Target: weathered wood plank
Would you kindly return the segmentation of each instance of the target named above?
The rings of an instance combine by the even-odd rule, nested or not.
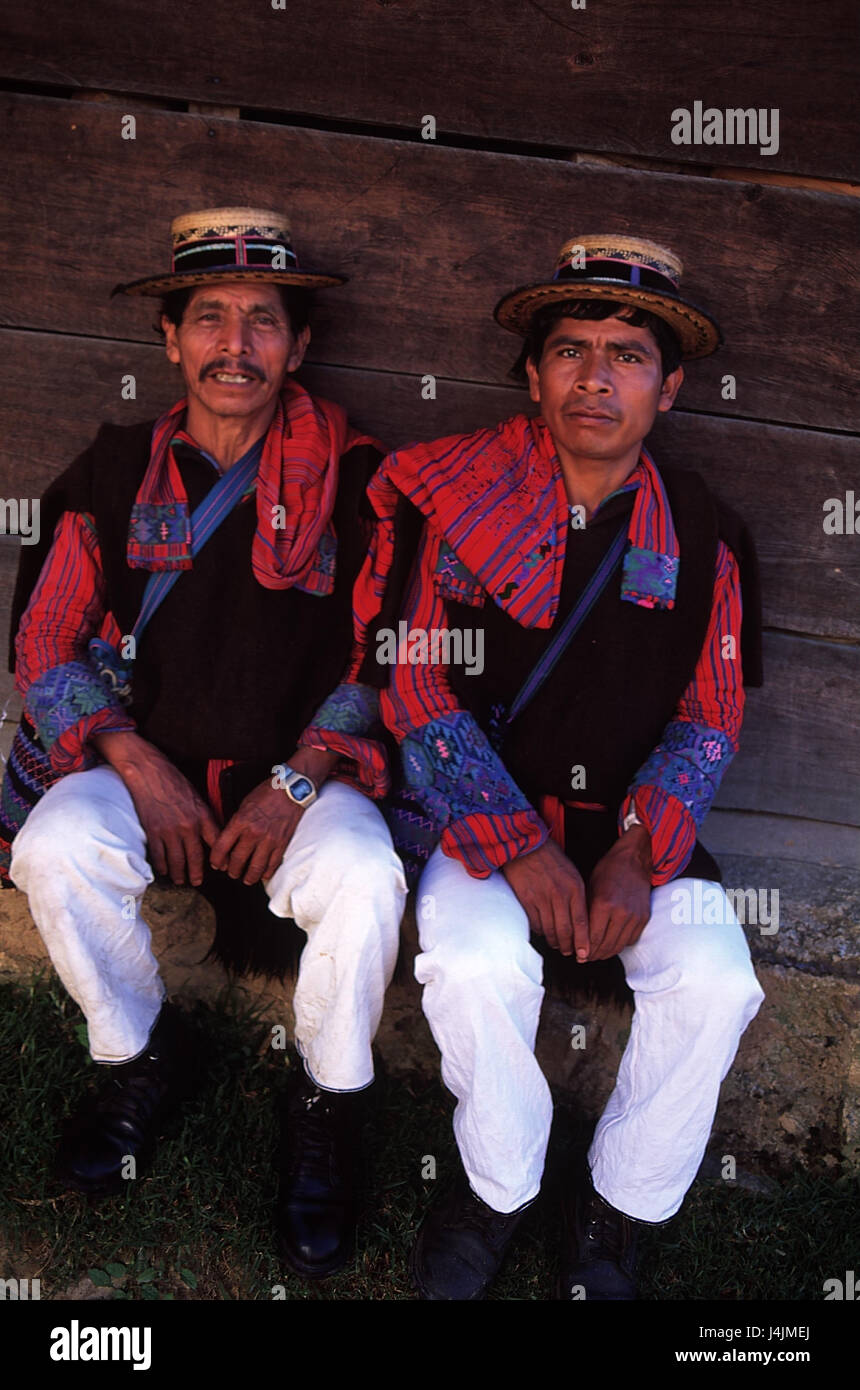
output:
[[[828,536],[823,531],[823,501],[859,489],[860,442],[841,436],[725,420],[674,410],[651,436],[656,458],[670,464],[693,467],[747,519],[755,535],[762,563],[766,621],[770,626],[841,639],[860,639],[860,540],[856,535]],[[92,438],[101,420],[126,423],[157,416],[182,394],[177,374],[155,346],[0,330],[0,351],[4,363],[4,430],[0,440],[0,482],[3,497],[35,497]],[[318,366],[303,368],[302,379],[309,388],[343,403],[356,423],[378,435],[389,447],[491,424],[527,406],[524,391],[438,380],[436,400],[423,400],[420,377]],[[135,376],[136,400],[123,400],[120,384],[127,373]]]
[[[298,252],[307,262],[350,274],[350,284],[322,296],[315,322],[315,357],[330,364],[502,384],[520,341],[494,324],[491,311],[501,292],[547,274],[561,241],[578,227],[646,231],[681,250],[688,266],[688,293],[720,317],[728,346],[714,358],[690,365],[682,396],[686,409],[839,429],[856,429],[860,416],[853,369],[859,353],[853,254],[860,218],[857,200],[757,185],[625,171],[173,113],[141,112],[134,142],[121,139],[119,108],[6,95],[1,102],[5,157],[0,172],[0,248],[5,270],[0,292],[0,322],[8,325],[140,341],[149,338],[153,302],[108,298],[114,283],[166,267],[168,222],[177,211],[215,202],[288,202],[294,214]],[[736,399],[723,399],[725,375],[735,377]]]
[[[788,816],[715,809],[708,816],[702,838],[711,852],[719,858],[723,855],[738,855],[761,859],[790,861],[815,866],[826,871],[841,868],[860,870],[860,829],[828,822],[815,821]],[[829,873],[819,875],[822,885],[828,881]]]
[[[492,5],[464,6],[457,0],[413,0],[407,5],[348,0],[289,0],[278,9],[267,3],[242,7],[241,24],[230,0],[185,0],[180,8],[164,0],[89,0],[84,7],[46,0],[39,7],[6,6],[0,75],[13,80],[144,93],[419,130],[424,115],[434,116],[438,132],[688,162],[782,169],[822,176],[857,178],[860,165],[850,113],[856,86],[857,8],[847,0],[767,0],[752,7],[743,0],[722,3],[620,0],[573,9],[568,0],[498,0]],[[762,157],[759,144],[677,145],[671,141],[672,111],[698,99],[707,107],[780,110],[779,148]]]
[[[760,559],[767,625],[796,632],[860,640],[860,534],[824,534],[824,503],[834,497],[844,501],[850,491],[860,503],[860,439],[735,421],[721,421],[674,409],[668,416],[660,416],[649,441],[657,457],[670,464],[690,467],[701,473],[716,494],[742,514],[754,535]]]
[[[860,496],[860,442],[840,436],[725,420],[673,410],[651,437],[655,456],[666,463],[694,468],[749,521],[760,552],[768,626],[835,638],[860,639],[860,547],[857,535],[824,535],[822,503],[853,488]],[[0,491],[4,498],[36,496],[92,438],[101,420],[122,424],[157,416],[182,393],[178,377],[159,347],[23,332],[0,331],[7,399],[0,445]],[[492,424],[527,406],[525,391],[438,380],[435,400],[422,400],[421,378],[313,365],[300,374],[307,387],[342,403],[359,426],[376,434],[390,447]],[[121,381],[126,373],[135,376],[136,400],[122,400]]]
[[[749,692],[739,755],[730,766],[715,804],[724,809],[761,811],[860,826],[860,739],[860,647],[799,639],[778,634],[765,635],[765,687]]]

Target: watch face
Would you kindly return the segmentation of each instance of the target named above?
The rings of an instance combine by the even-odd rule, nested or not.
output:
[[[313,789],[312,785],[308,779],[303,777],[299,777],[292,782],[289,789],[293,798],[299,802],[306,800],[313,793]]]

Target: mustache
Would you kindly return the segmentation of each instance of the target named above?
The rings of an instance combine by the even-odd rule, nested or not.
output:
[[[218,359],[200,369],[199,378],[201,382],[208,376],[219,372],[232,373],[240,373],[263,382],[265,378],[261,370],[251,363],[244,363],[238,366],[227,359]]]

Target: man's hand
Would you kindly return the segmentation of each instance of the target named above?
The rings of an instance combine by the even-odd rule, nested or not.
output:
[[[622,835],[596,865],[590,877],[588,930],[591,944],[588,958],[592,960],[607,959],[638,940],[651,914],[651,848],[650,835],[645,827],[634,825]]]
[[[502,871],[526,913],[532,931],[544,936],[550,946],[569,956],[576,952],[577,960],[584,961],[589,955],[589,934],[584,883],[577,869],[554,841],[549,840],[538,849],[520,856],[502,866]]]
[[[287,796],[283,789],[273,787],[270,778],[247,795],[213,844],[210,859],[213,868],[226,871],[234,880],[242,877],[244,883],[249,885],[271,877],[279,866],[304,810]],[[338,761],[338,755],[326,751],[302,747],[288,761],[293,769],[311,778],[318,790]]]
[[[102,756],[122,777],[131,796],[146,837],[150,859],[157,873],[167,874],[178,887],[187,880],[198,887],[203,880],[206,846],[212,846],[218,838],[218,827],[210,808],[188,781],[161,751],[133,732],[108,732],[94,736],[92,741]]]

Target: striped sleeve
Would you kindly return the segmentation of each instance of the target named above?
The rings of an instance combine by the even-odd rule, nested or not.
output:
[[[548,837],[547,827],[517,786],[471,714],[461,708],[453,694],[442,663],[432,659],[433,643],[429,635],[447,628],[445,602],[437,593],[434,578],[442,542],[438,532],[426,525],[402,612],[407,649],[392,631],[387,653],[392,668],[388,688],[381,691],[380,706],[385,722],[400,743],[404,782],[439,829],[443,852],[460,860],[471,875],[482,879],[512,859],[540,847]],[[377,659],[384,659],[383,632]]]
[[[373,737],[381,722],[378,691],[359,680],[367,649],[369,626],[380,611],[392,562],[394,543],[393,526],[389,518],[379,518],[375,525],[366,557],[353,589],[352,601],[353,641],[349,662],[344,678],[316,712],[298,740],[298,745],[325,749],[342,757],[334,776],[375,798],[382,798],[391,789],[387,753],[382,738]]]
[[[52,769],[64,774],[88,767],[99,761],[87,741],[95,734],[110,730],[134,730],[134,722],[99,678],[88,660],[87,644],[91,638],[106,631],[107,615],[105,586],[98,543],[92,518],[84,513],[65,512],[57,525],[52,546],[19,627],[16,642],[16,685],[24,697],[25,707],[51,760]]]
[[[720,541],[717,557],[711,619],[694,675],[660,741],[633,780],[619,812],[618,827],[632,806],[652,837],[652,885],[664,884],[680,874],[691,856],[698,831],[712,803],[727,768],[737,750],[744,706],[740,640],[742,609],[738,564],[728,547]]]

